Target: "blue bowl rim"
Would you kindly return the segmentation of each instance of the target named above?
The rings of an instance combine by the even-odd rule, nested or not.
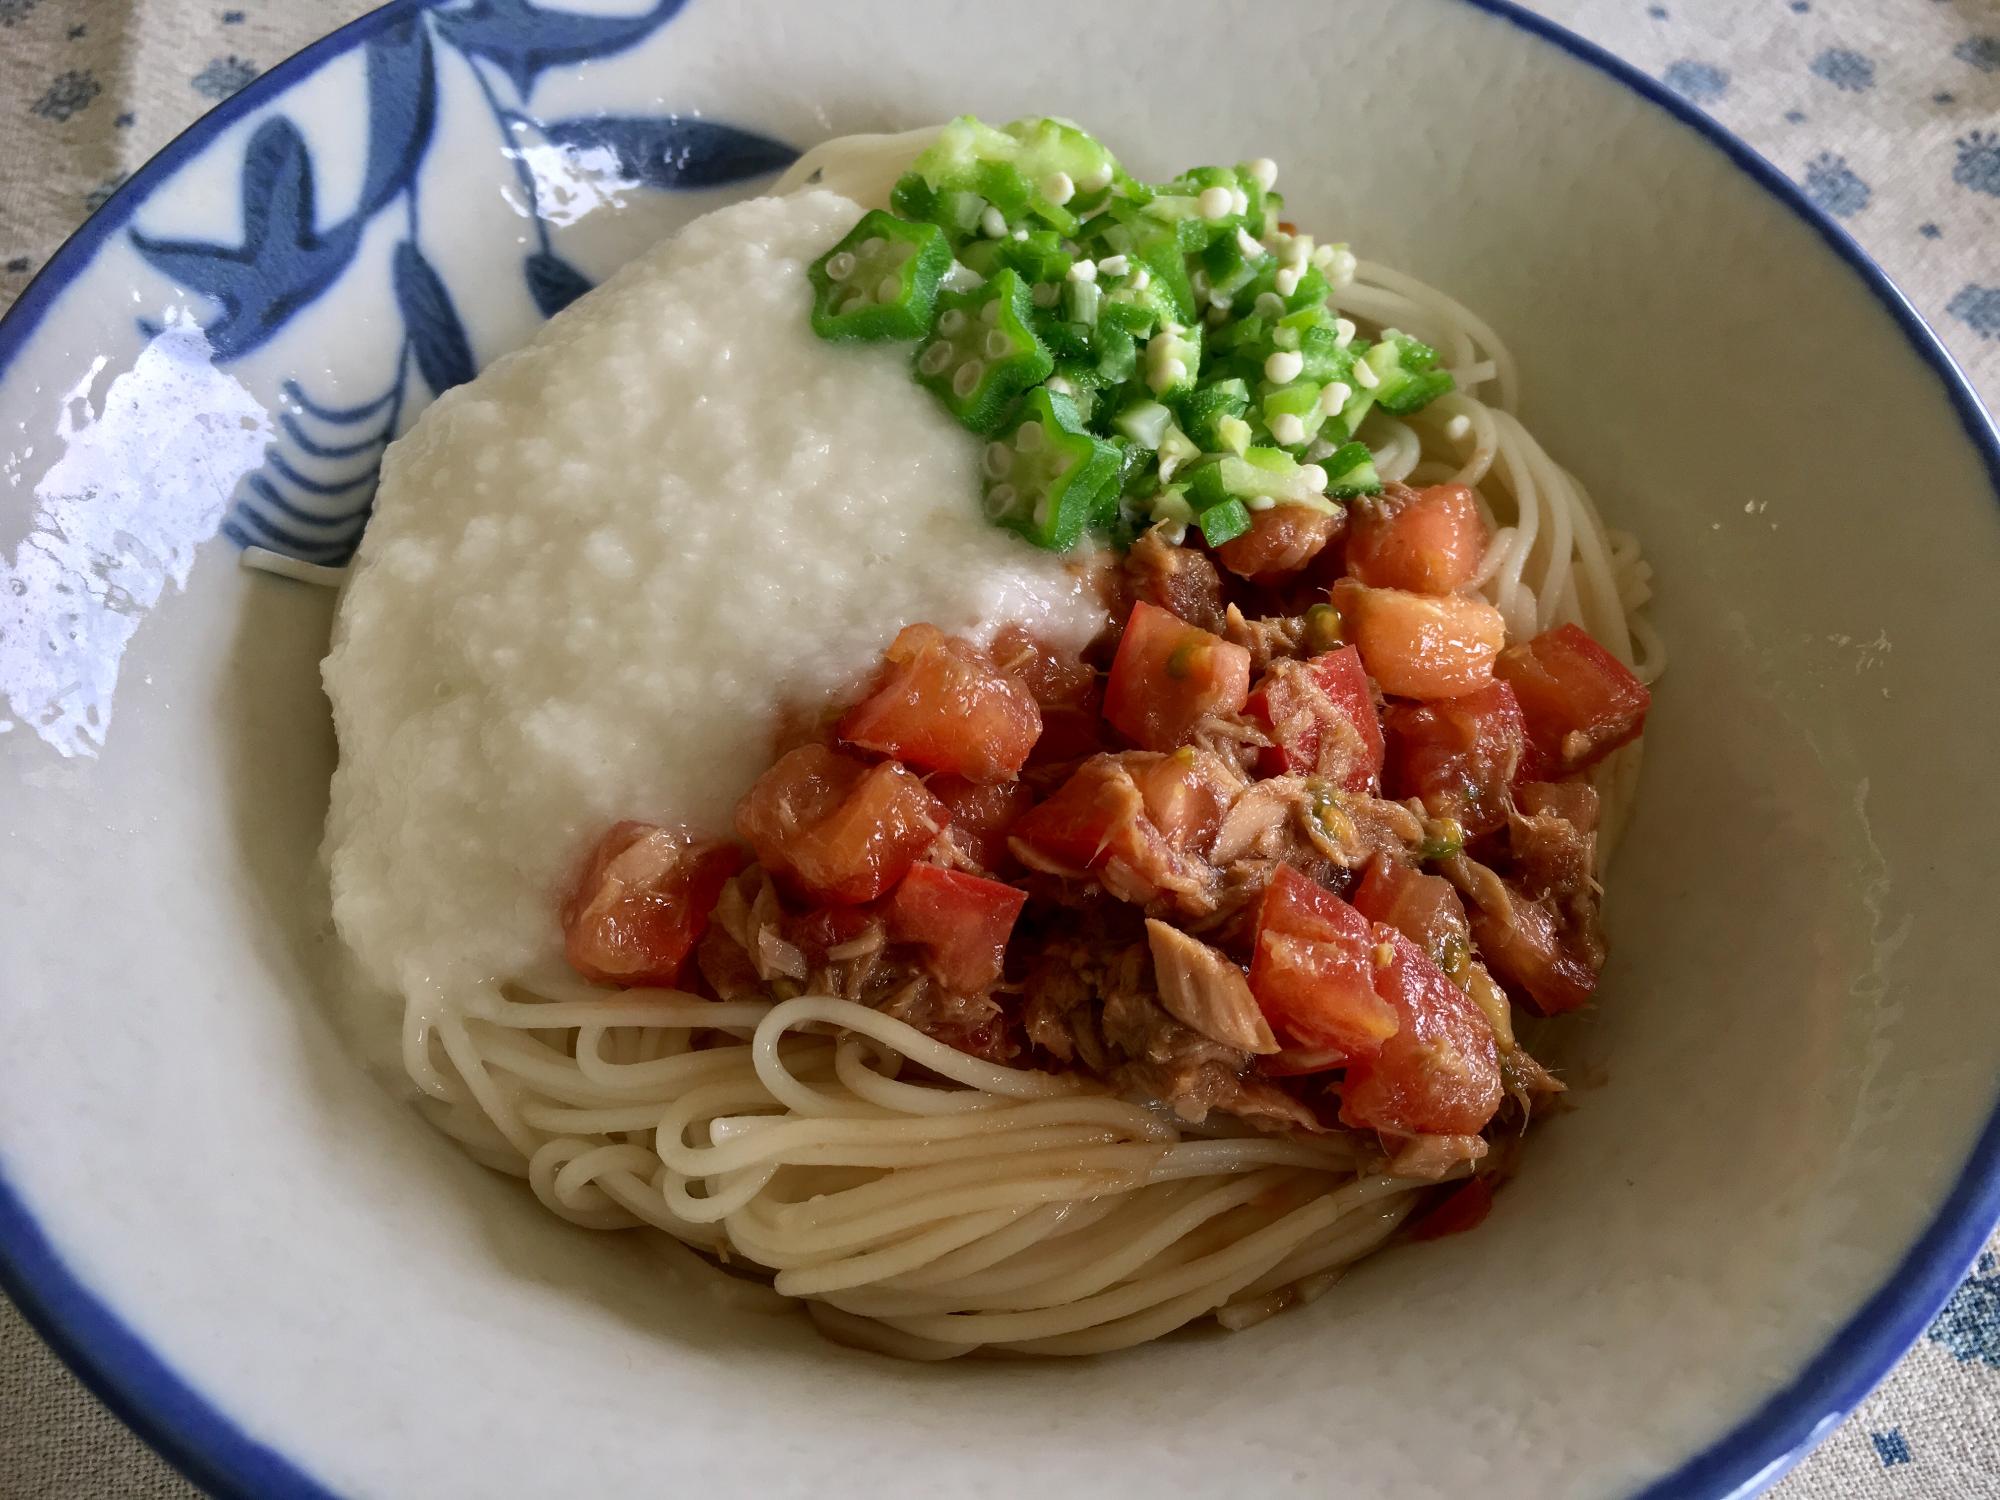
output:
[[[1759,1493],[1793,1467],[1871,1391],[1944,1305],[2000,1218],[2000,1107],[1998,1102],[1945,1202],[1890,1277],[1779,1392],[1707,1448],[1638,1492],[1632,1500],[1722,1500]],[[275,1450],[252,1437],[184,1380],[72,1271],[0,1172],[0,1288],[85,1385],[115,1414],[197,1485],[220,1500],[338,1500],[334,1493]],[[1510,0],[1458,0],[1548,42],[1652,103],[1714,146],[1733,164],[1809,225],[1880,301],[1942,384],[2000,499],[2000,430],[1951,354],[1877,262],[1777,167],[1664,84],[1584,38]],[[0,321],[0,378],[60,296],[160,185],[231,125],[271,102],[385,28],[446,0],[391,0],[274,66],[167,143],[58,249]]]

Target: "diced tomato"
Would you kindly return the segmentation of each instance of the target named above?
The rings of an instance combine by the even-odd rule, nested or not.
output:
[[[1538,1013],[1547,1016],[1575,1010],[1590,1001],[1598,974],[1590,957],[1567,939],[1558,918],[1547,907],[1509,885],[1510,911],[1504,915],[1488,911],[1475,901],[1469,913],[1472,933],[1481,957],[1499,977],[1515,986]]]
[[[1375,968],[1377,991],[1392,1003],[1401,1023],[1374,1055],[1351,1063],[1343,1083],[1341,1119],[1346,1125],[1400,1134],[1476,1134],[1492,1119],[1504,1095],[1493,1031],[1472,1000],[1404,935],[1379,923],[1373,928],[1377,941],[1390,945],[1390,961]]]
[[[1388,750],[1382,779],[1386,795],[1397,800],[1416,796],[1434,816],[1456,818],[1472,836],[1504,826],[1507,815],[1507,788],[1516,776],[1526,752],[1526,730],[1516,697],[1506,682],[1494,681],[1465,696],[1418,704],[1391,704],[1382,715]]]
[[[1433,1240],[1475,1229],[1487,1218],[1493,1205],[1494,1193],[1490,1177],[1475,1176],[1455,1186],[1415,1220],[1410,1227],[1410,1239],[1417,1241]]]
[[[1319,775],[1352,792],[1371,791],[1383,769],[1384,737],[1358,650],[1349,644],[1301,663],[1287,658],[1274,662],[1248,697],[1244,712],[1263,726],[1275,743],[1261,753],[1258,768],[1262,775]]]
[[[999,979],[1003,968],[1007,941],[1027,897],[1025,892],[1009,885],[923,862],[913,867],[888,900],[890,936],[926,949],[928,968],[949,991],[967,995],[983,993]]]
[[[1364,585],[1437,595],[1450,594],[1472,581],[1490,539],[1472,490],[1462,485],[1435,485],[1414,494],[1403,490],[1400,498],[1363,499],[1351,506],[1346,561],[1349,573]]]
[[[1010,842],[1021,858],[1035,869],[1053,865],[1077,872],[1090,870],[1112,857],[1131,857],[1155,842],[1168,854],[1164,840],[1145,815],[1144,801],[1134,780],[1122,765],[1122,755],[1104,754],[1092,758],[1076,770],[1054,793],[1034,807],[1015,824]]]
[[[1515,790],[1516,805],[1528,817],[1551,816],[1565,820],[1582,833],[1591,833],[1597,828],[1601,812],[1600,798],[1595,788],[1586,781],[1558,782],[1535,781],[1522,783]]]
[[[1017,855],[1032,868],[1071,873],[1100,872],[1107,887],[1123,899],[1147,902],[1162,891],[1197,887],[1206,871],[1204,862],[1229,804],[1231,787],[1214,756],[1190,751],[1169,755],[1139,752],[1099,755],[1086,762],[1051,796],[1031,809],[1015,824],[1010,844]]]
[[[904,628],[889,648],[873,691],[842,718],[837,731],[841,739],[925,770],[948,771],[981,783],[1009,779],[1019,771],[1041,732],[1041,718],[1030,689],[1018,679],[998,669],[984,652],[925,623]]]
[[[1083,700],[1097,681],[1098,673],[1075,651],[1045,643],[1017,624],[1008,624],[997,630],[990,652],[992,660],[1004,672],[1024,683],[1039,706],[1075,703]]]
[[[595,847],[561,913],[567,960],[580,975],[594,982],[624,986],[670,986],[678,982],[686,959],[703,935],[724,884],[746,864],[746,854],[734,844],[696,841],[686,832],[628,820],[610,828]]]
[[[1272,582],[1302,569],[1325,548],[1340,527],[1340,517],[1302,505],[1286,504],[1253,513],[1249,530],[1215,549],[1215,558],[1230,572],[1255,582]]]
[[[861,937],[871,925],[882,920],[880,907],[873,905],[823,907],[802,913],[785,915],[780,924],[782,936],[801,950],[809,966],[816,969],[833,962],[832,952]]]
[[[1263,897],[1258,915],[1250,978],[1251,990],[1280,1040],[1296,1048],[1340,1051],[1349,1060],[1373,1056],[1398,1029],[1398,1013],[1375,987],[1375,939],[1369,921],[1344,901],[1288,865],[1279,866]]]
[[[1553,779],[1581,771],[1641,734],[1650,703],[1650,693],[1622,663],[1578,626],[1567,623],[1501,653],[1493,670],[1512,687],[1519,702],[1533,756],[1527,774],[1535,779]]]
[[[948,774],[940,774],[928,780],[927,787],[949,811],[951,837],[961,852],[989,872],[1000,872],[1014,864],[1006,841],[1015,822],[1034,804],[1034,791],[1022,780],[979,785]]]
[[[1110,747],[1102,721],[1103,682],[1101,674],[1076,652],[1041,641],[1019,626],[1008,625],[997,633],[990,653],[997,666],[1026,684],[1041,713],[1042,733],[1028,759],[1033,766],[1081,759]]]
[[[1189,750],[1163,755],[1128,751],[1117,758],[1138,786],[1147,817],[1173,848],[1205,855],[1213,844],[1234,796],[1235,786],[1214,756]]]
[[[1467,917],[1456,890],[1443,878],[1421,873],[1411,865],[1378,853],[1371,861],[1351,902],[1369,920],[1391,926],[1418,945],[1434,961],[1445,967],[1455,944],[1461,951],[1470,938]]]
[[[1398,589],[1368,588],[1348,577],[1337,582],[1331,593],[1349,639],[1355,644],[1368,671],[1388,694],[1427,700],[1457,697],[1476,691],[1492,679],[1494,661],[1506,641],[1504,621],[1498,610],[1482,599],[1464,595],[1434,596]]]
[[[1185,622],[1165,609],[1143,602],[1135,604],[1124,628],[1106,689],[1105,718],[1124,735],[1146,749],[1170,750],[1182,744],[1204,716],[1240,712],[1249,691],[1250,654],[1247,649]]]
[[[892,761],[870,766],[852,756],[810,744],[788,753],[760,778],[736,809],[736,827],[763,865],[791,889],[816,903],[857,904],[872,900],[898,882],[948,822],[947,809],[910,770]]]

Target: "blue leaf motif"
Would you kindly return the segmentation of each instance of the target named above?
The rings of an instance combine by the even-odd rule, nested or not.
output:
[[[616,53],[639,43],[672,18],[686,0],[656,0],[647,10],[629,16],[597,16],[546,9],[523,0],[473,0],[462,8],[434,14],[436,27],[449,43],[468,55],[490,59],[506,73],[525,102],[540,73],[551,67],[574,64]]]
[[[532,254],[524,261],[524,275],[531,297],[544,318],[552,317],[592,288],[593,284],[581,271],[557,255],[546,251]]]
[[[322,234],[317,230],[314,181],[310,156],[298,129],[283,116],[267,120],[252,136],[239,178],[243,239],[240,247],[157,239],[132,230],[131,243],[146,260],[177,285],[213,300],[222,312],[203,327],[217,358],[227,362],[258,347],[337,279],[356,251],[361,219],[346,220]]]
[[[666,190],[716,187],[779,171],[798,156],[793,148],[763,135],[712,120],[673,115],[581,117],[544,122],[540,131],[551,143],[568,148],[602,148],[614,153],[620,174],[643,186]]]
[[[393,263],[393,287],[419,371],[435,395],[471,379],[475,371],[469,340],[446,286],[415,244],[406,240],[397,246]]]
[[[365,50],[368,126],[368,146],[360,215],[372,215],[411,181],[431,141],[436,117],[436,96],[430,35],[418,19],[400,22],[368,40]]]

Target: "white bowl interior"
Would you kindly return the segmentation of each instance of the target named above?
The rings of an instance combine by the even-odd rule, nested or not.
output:
[[[1557,1496],[1614,1493],[1673,1469],[1787,1381],[1886,1277],[1938,1208],[1991,1110],[2000,1049],[1977,942],[2000,796],[1986,762],[1999,734],[1995,490],[1936,372],[1820,235],[1692,130],[1509,22],[1453,2],[1284,7],[1282,20],[1231,23],[1231,64],[1188,62],[1193,7],[1098,6],[1081,36],[1066,6],[1029,3],[990,25],[941,7],[856,6],[822,17],[764,1],[691,7],[653,48],[544,84],[549,97],[710,109],[795,142],[955,114],[1068,113],[1097,128],[1142,172],[1268,152],[1282,162],[1291,218],[1447,288],[1493,323],[1521,359],[1528,425],[1648,547],[1671,661],[1651,720],[1641,804],[1608,888],[1614,960],[1573,1045],[1580,1108],[1548,1125],[1480,1233],[1369,1261],[1321,1302],[1235,1337],[1196,1336],[1089,1363],[903,1365],[837,1348],[634,1236],[600,1237],[551,1221],[521,1188],[474,1167],[365,1077],[342,1046],[314,858],[334,749],[316,675],[331,599],[306,587],[239,574],[219,541],[136,632],[102,756],[61,760],[26,726],[0,737],[0,1168],[81,1278],[216,1406],[342,1494],[865,1493],[913,1471],[949,1493],[1233,1491]],[[0,497],[1,536],[22,537],[59,399],[101,351],[130,366],[132,287],[154,306],[168,291],[116,244],[76,281],[0,381],[18,485]],[[649,199],[587,218],[566,244],[601,270],[701,203]],[[141,220],[161,231],[233,199],[238,126]],[[329,105],[350,57],[297,88],[287,105],[331,156],[342,130]],[[490,227],[498,165],[472,152],[439,209]],[[312,314],[334,376],[368,321],[329,300]]]

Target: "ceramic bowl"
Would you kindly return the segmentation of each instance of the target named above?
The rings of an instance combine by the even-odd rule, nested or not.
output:
[[[1878,270],[1769,167],[1639,75],[1518,10],[1462,0],[1273,1],[1223,27],[1194,4],[842,5],[606,0],[589,14],[508,0],[389,5],[257,80],[141,171],[55,259],[0,325],[0,721],[0,1267],[7,1290],[118,1412],[218,1495],[456,1497],[765,1493],[1726,1496],[1768,1483],[1867,1390],[1941,1301],[2000,1208],[1999,1033],[1987,955],[1995,865],[2000,445],[1959,373]],[[1552,1122],[1480,1233],[1371,1260],[1322,1301],[1234,1337],[1192,1336],[1093,1362],[909,1366],[825,1345],[800,1318],[746,1310],[639,1238],[573,1230],[434,1135],[350,1059],[314,868],[334,747],[316,673],[332,606],[327,591],[237,569],[241,544],[337,563],[359,533],[383,440],[623,259],[832,133],[901,127],[963,112],[1078,116],[1148,175],[1194,161],[1278,157],[1296,220],[1451,290],[1499,329],[1520,358],[1528,423],[1649,548],[1671,660],[1650,728],[1642,800],[1609,888],[1614,960],[1573,1047],[1578,1109]]]

